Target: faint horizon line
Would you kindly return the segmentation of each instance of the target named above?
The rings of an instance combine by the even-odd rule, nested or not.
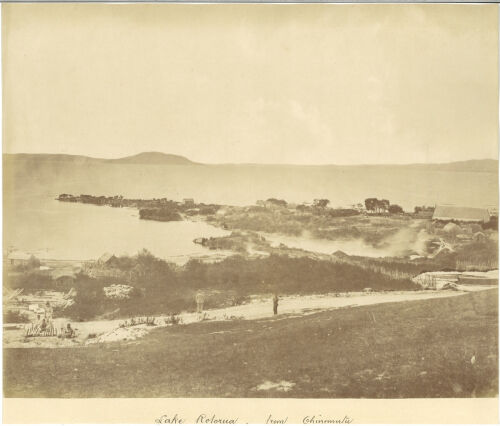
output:
[[[185,155],[161,152],[159,151],[142,151],[134,154],[117,157],[96,157],[84,154],[57,153],[37,152],[3,152],[2,155],[25,156],[51,156],[82,157],[90,160],[103,161],[109,161],[129,159],[144,154],[150,154],[175,157],[184,159],[195,165],[220,166],[228,165],[255,166],[287,166],[318,167],[331,166],[344,167],[363,166],[367,167],[374,166],[416,166],[439,165],[445,165],[459,163],[490,161],[494,161],[498,162],[499,158],[472,158],[464,160],[455,160],[435,162],[392,163],[281,163],[247,162],[204,162],[191,159]],[[160,162],[155,165],[161,165]],[[146,162],[141,164],[147,164]]]

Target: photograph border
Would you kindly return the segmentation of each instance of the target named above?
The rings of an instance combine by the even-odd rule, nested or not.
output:
[[[226,425],[232,419],[238,419],[235,424],[265,424],[271,414],[274,419],[286,419],[286,424],[307,424],[304,418],[315,416],[317,420],[334,419],[344,424],[495,424],[499,422],[499,398],[453,399],[424,398],[420,399],[342,399],[240,398],[94,398],[90,399],[28,398],[4,398],[2,402],[3,423],[51,424],[68,423],[133,424],[161,423],[162,415],[171,419],[175,416],[185,424],[210,423],[199,421],[199,415],[205,414],[209,418],[227,420]],[[277,1],[255,0],[199,0],[195,2],[187,0],[111,0],[107,1],[97,0],[74,1],[70,0],[1,0],[0,3],[69,3],[144,4],[285,4],[424,4],[497,4],[500,17],[500,7],[497,0],[461,0],[449,1],[427,0],[422,1],[400,0],[377,1],[305,0],[300,1],[284,0]]]

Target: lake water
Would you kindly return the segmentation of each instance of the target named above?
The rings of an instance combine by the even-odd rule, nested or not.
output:
[[[329,198],[332,207],[363,203],[366,198],[373,197],[388,199],[411,212],[416,205],[452,204],[475,207],[498,206],[498,172],[449,171],[401,166],[355,166],[351,167],[335,166],[212,165],[178,166],[103,164],[68,164],[64,162],[18,163],[4,163],[4,182],[6,191],[20,196],[43,195],[53,198],[60,193],[103,195],[122,195],[128,198],[167,198],[177,200],[192,198],[200,202],[240,205],[250,205],[261,199],[275,197],[298,203],[319,198]]]
[[[65,203],[45,198],[32,203],[28,199],[17,203],[18,208],[14,216],[9,215],[4,235],[4,247],[12,246],[34,254],[43,259],[74,260],[84,260],[95,259],[107,252],[119,255],[125,254],[132,255],[145,248],[157,256],[181,264],[188,260],[186,256],[202,256],[214,253],[200,245],[192,243],[194,238],[201,237],[214,237],[228,235],[227,231],[199,222],[184,221],[180,222],[163,222],[140,220],[136,209],[120,208],[74,203]]]
[[[278,247],[281,243],[291,248],[300,249],[325,254],[331,254],[339,250],[349,255],[375,257],[382,257],[396,255],[393,251],[388,248],[380,248],[372,246],[366,243],[362,239],[344,240],[332,240],[300,237],[272,234],[264,234],[264,237],[270,242],[273,247]]]
[[[410,211],[416,205],[443,203],[479,207],[498,206],[498,171],[455,171],[395,166],[373,167],[221,165],[174,166],[105,164],[69,164],[65,162],[4,162],[4,248],[11,246],[27,251],[36,252],[43,258],[68,259],[95,259],[105,252],[134,254],[145,247],[155,255],[172,260],[190,255],[196,256],[214,253],[192,242],[193,238],[227,235],[225,231],[197,222],[159,222],[138,220],[138,210],[56,202],[54,198],[61,193],[103,195],[122,195],[128,198],[167,198],[177,200],[192,198],[199,202],[241,205],[254,204],[256,200],[274,197],[294,202],[310,201],[316,198],[328,198],[333,206],[349,206],[370,197],[386,198]],[[386,254],[359,241],[341,242],[286,238],[281,241],[294,247],[329,253],[340,250],[350,254],[381,256]]]

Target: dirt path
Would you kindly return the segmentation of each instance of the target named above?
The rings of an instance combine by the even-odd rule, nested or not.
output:
[[[326,310],[377,304],[457,296],[470,291],[477,291],[489,289],[496,286],[476,285],[458,286],[458,291],[445,290],[427,291],[386,292],[362,293],[358,292],[334,294],[299,296],[285,296],[280,298],[277,319],[311,314]],[[135,340],[143,336],[154,328],[168,325],[168,317],[159,316],[154,318],[156,326],[139,325],[125,328],[119,326],[125,320],[107,320],[72,323],[77,332],[77,337],[73,339],[60,339],[56,337],[47,337],[25,338],[24,333],[24,326],[4,325],[4,347],[60,347],[77,346],[114,341]],[[178,315],[181,324],[189,324],[202,321],[226,321],[239,319],[250,320],[269,318],[273,317],[273,303],[270,297],[254,296],[249,303],[237,306],[204,311],[202,314],[185,312]],[[63,318],[58,318],[53,321],[58,328],[64,327],[68,320]]]

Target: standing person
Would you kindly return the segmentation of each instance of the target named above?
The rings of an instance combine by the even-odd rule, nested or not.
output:
[[[45,317],[48,323],[51,323],[52,321],[53,313],[53,309],[49,301],[46,302],[45,311]]]
[[[66,337],[70,338],[75,337],[75,333],[70,324],[68,322],[66,330]]]
[[[277,294],[275,292],[273,299],[273,311],[274,315],[277,315],[278,313],[278,305],[279,299]]]
[[[203,311],[204,300],[204,296],[202,292],[200,291],[199,290],[196,294],[195,298],[197,306],[197,312],[200,313]]]

